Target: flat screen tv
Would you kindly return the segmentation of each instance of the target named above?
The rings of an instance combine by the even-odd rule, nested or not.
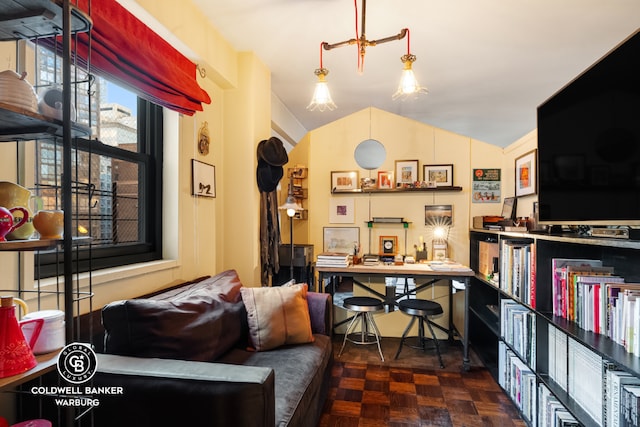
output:
[[[640,225],[640,30],[633,34],[589,68],[548,99],[537,108],[538,144],[538,195],[540,223],[570,225]]]

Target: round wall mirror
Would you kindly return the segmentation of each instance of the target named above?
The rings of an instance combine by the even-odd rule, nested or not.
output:
[[[367,139],[358,144],[354,153],[355,160],[360,167],[367,170],[371,170],[379,168],[386,158],[386,151],[382,143],[373,139]]]

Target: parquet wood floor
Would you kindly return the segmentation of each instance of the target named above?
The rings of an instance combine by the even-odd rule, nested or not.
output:
[[[444,369],[440,368],[434,351],[423,351],[404,346],[398,360],[393,359],[399,344],[399,338],[382,338],[382,348],[385,361],[381,361],[375,345],[355,345],[348,342],[341,357],[337,357],[344,337],[337,334],[334,338],[335,360],[332,375],[332,383],[321,419],[317,427],[398,427],[449,426],[456,427],[505,426],[526,427],[515,407],[490,374],[472,353],[470,371],[462,371],[462,349],[460,345],[443,346]]]

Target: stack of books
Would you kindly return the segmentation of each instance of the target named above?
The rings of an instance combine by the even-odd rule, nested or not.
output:
[[[365,255],[363,258],[363,265],[368,266],[374,265],[378,265],[379,263],[379,257],[376,255]]]
[[[347,253],[329,252],[324,252],[317,255],[316,266],[319,267],[348,267],[351,263],[352,259],[352,255]]]

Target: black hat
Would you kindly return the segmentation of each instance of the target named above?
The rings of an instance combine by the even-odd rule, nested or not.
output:
[[[276,137],[272,137],[267,140],[262,140],[257,147],[257,152],[258,158],[263,160],[270,165],[275,166],[282,166],[288,162],[288,155],[281,140]]]
[[[258,164],[256,172],[257,181],[258,187],[261,192],[271,192],[275,190],[279,182],[283,176],[283,170],[282,166],[273,166],[264,161],[262,158],[258,158]]]

